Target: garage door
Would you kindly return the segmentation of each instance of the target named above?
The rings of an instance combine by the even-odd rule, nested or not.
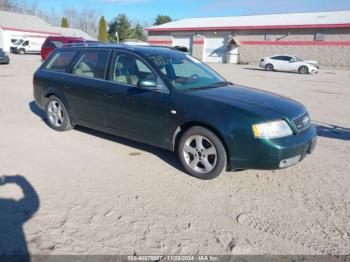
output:
[[[225,37],[207,37],[205,38],[204,57],[204,61],[206,62],[210,62],[221,63],[225,62],[227,47],[226,48],[227,38]]]
[[[175,46],[186,47],[189,51],[190,54],[192,50],[192,36],[174,36],[173,41],[173,46]]]

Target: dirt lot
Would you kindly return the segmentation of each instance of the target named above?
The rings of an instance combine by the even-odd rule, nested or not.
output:
[[[2,205],[0,213],[0,238],[6,239],[6,244],[0,245],[0,254],[7,248],[18,250],[26,248],[25,242],[21,243],[22,225],[24,231],[27,247],[32,254],[255,254],[350,254],[350,71],[322,70],[318,75],[301,75],[289,73],[270,73],[258,70],[251,66],[213,65],[215,69],[234,83],[251,86],[270,91],[296,99],[307,106],[319,130],[318,144],[315,152],[298,165],[285,170],[273,171],[258,171],[252,170],[233,173],[224,173],[214,181],[200,181],[181,172],[175,156],[170,152],[81,128],[63,133],[52,131],[41,118],[42,114],[32,101],[32,73],[40,65],[39,56],[12,56],[11,66],[0,65],[0,176],[20,174],[32,185],[36,193],[25,191],[29,195],[28,210],[24,213],[10,207],[4,216],[4,210],[10,206]],[[8,199],[19,199],[24,195],[16,184],[7,184],[0,187],[0,203],[10,203]],[[39,208],[35,202],[35,193],[39,199]],[[15,221],[8,227],[9,221]],[[20,219],[26,216],[28,220]]]

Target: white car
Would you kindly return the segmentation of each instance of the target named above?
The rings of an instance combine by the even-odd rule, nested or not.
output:
[[[311,61],[313,60],[306,61],[297,57],[293,56],[285,55],[274,55],[276,56],[267,57],[260,60],[260,62],[259,66],[267,71],[283,71],[298,72],[302,74],[318,73],[319,65],[317,61]]]

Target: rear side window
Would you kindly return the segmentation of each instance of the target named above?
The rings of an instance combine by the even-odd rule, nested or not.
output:
[[[284,56],[274,56],[276,57],[272,57],[271,59],[276,60],[284,60],[283,57]]]
[[[51,70],[64,72],[67,68],[73,59],[77,52],[78,51],[70,51],[66,50],[68,51],[62,51],[56,52],[54,56],[50,59],[46,65],[45,69]]]
[[[86,51],[83,51],[80,55],[73,69],[73,70],[72,74],[85,77],[100,79],[104,79],[110,53],[109,51],[105,50],[90,50]]]
[[[64,42],[60,40],[47,40],[44,45],[44,47],[54,48],[58,48],[63,46],[64,44]]]

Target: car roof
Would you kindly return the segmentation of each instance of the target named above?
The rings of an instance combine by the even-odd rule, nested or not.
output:
[[[85,40],[81,37],[73,37],[59,36],[48,36],[47,39],[72,39],[77,40],[75,39],[80,40]]]
[[[137,45],[114,44],[94,44],[92,45],[87,45],[81,46],[77,45],[73,46],[67,46],[62,48],[67,49],[65,48],[73,49],[77,49],[75,48],[84,49],[117,49],[133,51],[140,54],[148,56],[153,54],[164,55],[169,54],[174,52],[184,54],[184,53],[172,47],[161,46]]]
[[[280,56],[284,56],[295,57],[293,55],[283,54],[276,54],[269,57],[273,57]]]

